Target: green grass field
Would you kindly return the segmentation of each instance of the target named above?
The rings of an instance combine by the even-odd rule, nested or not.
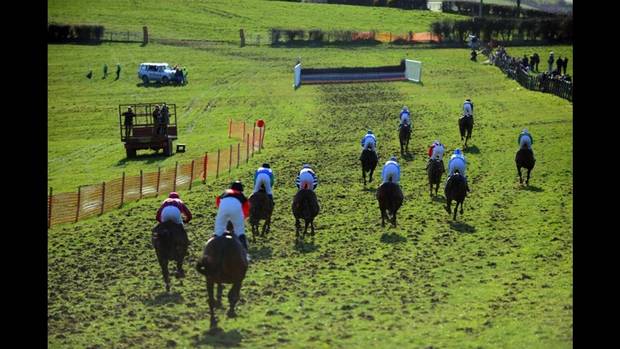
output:
[[[471,62],[466,49],[419,49],[378,47],[289,48],[210,46],[180,47],[158,45],[106,44],[97,46],[48,45],[48,110],[49,182],[56,192],[118,176],[120,172],[168,166],[227,144],[226,123],[229,117],[252,121],[260,117],[268,123],[264,150],[228,177],[180,193],[196,217],[187,227],[192,242],[182,285],[174,279],[171,294],[165,294],[160,270],[150,243],[150,231],[161,199],[144,199],[98,217],[73,224],[56,226],[48,231],[48,343],[50,348],[282,347],[293,348],[572,348],[572,291],[572,173],[572,103],[551,95],[525,90],[494,67]],[[209,318],[204,278],[192,268],[213,228],[215,213],[214,200],[232,178],[241,178],[249,188],[254,169],[264,161],[270,162],[276,174],[274,214],[270,239],[249,244],[253,260],[243,286],[235,320],[226,318],[224,311],[218,311],[220,334],[208,335]],[[181,140],[188,145],[188,152],[164,160],[147,156],[127,162],[118,136],[117,103],[160,100],[178,104]],[[451,150],[460,145],[457,122],[462,100],[471,96],[476,106],[476,123],[467,156],[471,192],[465,202],[465,213],[454,223],[443,209],[443,193],[431,200],[424,168],[426,147],[437,137]],[[405,103],[413,112],[412,159],[401,159],[404,199],[397,228],[382,228],[374,192],[381,169],[367,188],[362,187],[358,143],[368,127],[376,132],[381,164],[398,151],[397,114]],[[423,61],[423,83],[371,83],[292,87],[292,66],[298,56],[306,67],[396,65],[403,56]],[[320,181],[317,193],[322,210],[316,220],[317,237],[302,248],[294,248],[294,220],[290,210],[295,176],[304,161],[314,165]],[[142,60],[161,60],[188,66],[190,84],[184,87],[141,88],[134,70]],[[518,132],[525,126],[533,133],[537,160],[528,189],[519,186],[514,163]],[[85,21],[84,11],[106,13],[101,4],[79,12],[71,3],[50,3],[50,12]],[[124,69],[120,81],[101,80],[100,66],[106,61],[110,67],[120,61]],[[89,67],[96,69],[92,82],[84,77]],[[570,52],[570,47],[553,47],[554,52]]]

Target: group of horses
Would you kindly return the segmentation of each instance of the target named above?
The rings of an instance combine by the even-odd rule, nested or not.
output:
[[[196,264],[197,271],[205,276],[210,310],[210,330],[217,330],[217,319],[214,309],[222,307],[222,300],[223,284],[233,284],[228,293],[229,307],[227,317],[236,317],[235,307],[240,297],[241,286],[248,268],[248,262],[245,257],[245,251],[240,241],[236,236],[231,222],[229,222],[225,234],[219,237],[211,237],[205,245],[202,255]],[[157,225],[153,230],[152,241],[163,276],[166,292],[170,292],[170,276],[168,265],[170,261],[176,262],[176,269],[175,276],[182,279],[185,275],[183,268],[183,262],[188,253],[189,240],[183,226],[168,221]],[[313,220],[318,214],[320,209],[316,195],[313,190],[302,188],[293,196],[292,211],[295,218],[296,236],[296,243],[303,242],[309,226],[313,240],[315,235]],[[250,215],[248,220],[252,231],[252,242],[258,237],[266,237],[269,232],[274,205],[263,187],[248,198],[250,202]],[[301,220],[305,221],[305,230],[301,229]],[[259,224],[261,220],[265,220],[261,231]],[[214,297],[214,287],[217,283],[217,293]]]
[[[196,264],[197,271],[205,276],[209,302],[211,331],[217,329],[216,308],[222,307],[223,284],[233,284],[228,293],[229,307],[227,314],[230,318],[235,316],[235,307],[240,297],[241,286],[248,268],[248,263],[243,246],[234,233],[232,225],[229,221],[226,233],[219,237],[212,237],[204,247],[202,255]],[[188,252],[189,240],[183,227],[170,222],[165,222],[158,225],[153,229],[152,240],[165,283],[166,292],[170,292],[170,274],[168,268],[169,261],[176,261],[175,277],[180,278],[184,277],[183,262]],[[302,188],[293,196],[292,211],[295,221],[296,235],[295,244],[304,242],[309,227],[313,241],[315,233],[313,221],[320,209],[316,195],[313,190]],[[250,212],[249,221],[252,232],[252,242],[258,237],[263,238],[269,234],[274,204],[262,187],[259,191],[249,196]],[[403,192],[398,184],[388,181],[380,185],[376,192],[376,196],[381,214],[381,224],[383,228],[387,219],[395,228],[397,224],[396,215],[404,200]],[[444,192],[446,199],[445,208],[450,215],[452,201],[456,201],[452,218],[456,220],[457,208],[463,215],[463,203],[467,194],[465,178],[457,171],[448,180]],[[442,175],[445,171],[443,161],[431,160],[427,167],[430,196],[437,195]],[[378,161],[377,153],[370,149],[364,149],[360,157],[364,187],[367,183],[366,176],[368,172],[370,183]],[[526,184],[529,184],[530,173],[535,163],[532,151],[523,146],[517,153],[515,159],[520,181],[522,185],[521,167],[528,170]],[[473,128],[473,118],[460,118],[458,123],[463,144],[465,150]],[[408,145],[412,127],[408,124],[400,128],[399,135],[401,154],[408,152]],[[302,232],[301,219],[306,223]],[[217,293],[214,297],[214,287],[217,283]],[[261,231],[260,220],[265,220]]]

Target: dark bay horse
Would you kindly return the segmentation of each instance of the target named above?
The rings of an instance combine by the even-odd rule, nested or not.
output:
[[[300,242],[304,240],[309,224],[311,228],[311,235],[313,239],[315,234],[313,222],[314,218],[318,215],[320,209],[316,195],[311,189],[301,189],[295,194],[292,205],[292,211],[295,218],[296,236],[296,242]],[[303,233],[301,233],[301,228],[300,219],[303,219],[305,223],[305,227]]]
[[[448,213],[452,213],[451,208],[451,203],[454,199],[456,202],[453,215],[453,220],[455,220],[457,213],[457,209],[460,203],[460,210],[461,216],[463,213],[463,203],[467,194],[467,185],[464,176],[463,177],[457,169],[454,174],[449,178],[445,188],[446,204],[445,208]]]
[[[406,151],[408,154],[408,146],[411,135],[411,124],[403,124],[399,131],[399,138],[401,150],[401,154],[404,155]]]
[[[525,144],[522,148],[517,151],[515,158],[516,165],[519,177],[520,183],[521,185],[523,182],[521,168],[527,168],[527,177],[525,183],[529,185],[530,174],[535,165],[535,160],[532,149],[528,149]]]
[[[217,326],[217,321],[214,310],[217,307],[221,307],[223,284],[233,284],[228,293],[229,309],[226,316],[232,317],[236,317],[235,306],[240,297],[240,290],[248,268],[248,264],[245,258],[245,252],[241,243],[234,233],[227,231],[222,236],[209,239],[203,251],[203,255],[196,264],[197,271],[206,277],[207,290],[209,299],[210,319],[210,327],[213,331]],[[217,301],[214,297],[213,290],[216,283],[218,284],[217,293]]]
[[[376,152],[372,150],[368,149],[364,149],[361,154],[360,159],[362,167],[362,172],[364,185],[366,185],[366,173],[369,172],[369,182],[372,182],[372,178],[373,174],[378,162],[378,158]]]
[[[268,195],[263,187],[257,192],[249,196],[250,208],[249,222],[252,229],[252,240],[255,242],[256,236],[265,237],[270,230],[270,223],[273,210],[273,205]],[[266,220],[263,225],[262,233],[259,234],[260,219]]]
[[[464,143],[463,148],[466,149],[467,147],[467,142],[471,137],[472,134],[474,121],[473,116],[462,116],[458,121],[461,138],[462,142],[464,139]]]
[[[176,270],[175,277],[180,278],[185,276],[183,269],[183,261],[187,254],[189,244],[189,240],[186,232],[182,225],[169,221],[160,223],[152,229],[152,244],[156,252],[157,258],[161,268],[166,288],[166,292],[170,292],[170,280],[168,266],[168,262],[172,260],[176,261]]]
[[[385,220],[391,220],[392,226],[396,228],[396,215],[399,208],[401,207],[404,200],[404,196],[399,185],[391,182],[386,182],[380,185],[376,193],[376,197],[379,203],[379,207],[381,212],[382,226],[383,228],[385,225]],[[388,217],[391,216],[391,219]]]
[[[435,197],[437,194],[442,175],[446,171],[444,166],[443,161],[439,160],[431,159],[427,167],[427,172],[429,184],[430,196],[433,197],[433,185],[435,185]]]

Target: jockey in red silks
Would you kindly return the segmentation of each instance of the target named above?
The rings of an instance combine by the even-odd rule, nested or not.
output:
[[[235,235],[238,237],[246,252],[247,259],[249,260],[247,239],[244,233],[244,218],[249,217],[250,203],[243,193],[244,188],[240,181],[236,181],[231,184],[230,188],[225,190],[224,193],[217,197],[216,202],[218,210],[215,222],[214,234],[218,237],[223,235],[226,230],[229,221],[232,223]]]
[[[192,219],[192,215],[190,211],[185,204],[180,198],[178,192],[171,192],[168,198],[163,201],[161,205],[156,214],[156,220],[161,223],[168,221],[172,221],[176,223],[181,225],[188,222]],[[181,214],[185,216],[184,220],[182,219]]]

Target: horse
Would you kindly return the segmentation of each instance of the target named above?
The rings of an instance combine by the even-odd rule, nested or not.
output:
[[[433,185],[435,185],[435,197],[437,194],[441,179],[442,175],[445,171],[445,167],[444,166],[443,161],[431,159],[427,167],[427,172],[429,184],[430,196],[433,197]]]
[[[388,213],[391,217],[392,226],[396,228],[396,217],[398,209],[401,207],[404,200],[404,196],[400,187],[398,184],[391,182],[386,182],[380,185],[376,193],[376,197],[379,203],[379,207],[381,214],[382,223],[381,224],[383,228],[385,225],[385,220],[390,220]]]
[[[528,147],[524,144],[517,152],[515,157],[515,161],[519,177],[520,184],[523,184],[521,169],[522,167],[527,169],[527,177],[525,183],[529,186],[530,172],[534,168],[535,164],[535,159],[532,150],[527,148]]]
[[[465,142],[463,148],[466,149],[467,147],[467,142],[471,137],[472,132],[474,123],[473,116],[463,116],[459,119],[458,123],[461,137],[461,141],[465,140]]]
[[[372,182],[372,176],[376,167],[378,162],[378,158],[376,152],[368,148],[363,150],[360,159],[362,167],[362,171],[364,186],[366,185],[366,173],[369,172],[369,182]]]
[[[168,268],[168,262],[172,260],[176,261],[176,269],[175,276],[182,279],[185,275],[183,268],[183,261],[187,254],[189,244],[189,240],[187,234],[182,225],[170,221],[166,221],[155,226],[152,230],[152,244],[155,250],[162,272],[165,284],[166,292],[170,292],[170,280]]]
[[[303,241],[309,225],[311,228],[311,235],[313,239],[315,234],[313,222],[314,218],[318,215],[320,209],[316,195],[311,189],[300,189],[294,197],[292,205],[292,211],[295,218],[296,236],[296,241]],[[300,234],[301,228],[300,219],[303,219],[305,223],[303,234]]]
[[[399,131],[399,138],[401,150],[401,154],[405,154],[406,151],[408,154],[408,146],[411,134],[411,125],[408,123],[402,125]]]
[[[240,290],[248,268],[248,262],[245,257],[245,252],[241,242],[231,230],[226,231],[222,236],[210,238],[204,248],[202,257],[198,261],[196,265],[197,271],[205,276],[209,300],[210,318],[210,329],[213,330],[217,327],[217,319],[213,310],[222,306],[221,302],[222,298],[223,284],[233,284],[228,293],[229,307],[227,314],[228,317],[236,317],[235,306],[240,297]],[[214,298],[214,286],[217,282],[217,299]]]
[[[256,236],[265,237],[268,232],[269,234],[270,228],[271,217],[273,210],[273,205],[263,186],[258,192],[254,193],[248,198],[250,205],[250,210],[249,221],[252,231],[252,241],[255,241]],[[263,232],[259,234],[260,219],[265,220],[262,231]]]
[[[449,178],[445,188],[446,204],[445,208],[448,213],[452,213],[451,208],[451,203],[454,199],[456,202],[453,215],[453,220],[455,220],[457,213],[457,209],[460,203],[460,210],[461,216],[463,213],[463,203],[467,194],[467,185],[464,176],[460,174],[459,170],[456,170],[453,175]]]

